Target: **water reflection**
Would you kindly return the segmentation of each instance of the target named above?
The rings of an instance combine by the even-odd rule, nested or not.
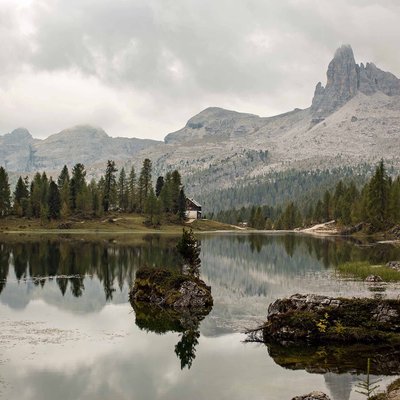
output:
[[[291,235],[202,235],[202,278],[213,288],[214,308],[206,317],[176,319],[168,317],[153,310],[135,309],[136,325],[132,321],[131,308],[128,302],[128,292],[140,267],[149,266],[176,268],[179,263],[175,237],[164,235],[140,237],[97,237],[81,239],[47,237],[5,236],[0,238],[0,375],[0,388],[9,398],[28,399],[77,398],[91,400],[102,398],[129,399],[133,394],[139,399],[183,399],[201,394],[198,398],[229,398],[237,400],[261,398],[287,399],[317,389],[329,392],[334,400],[359,399],[354,391],[354,373],[365,372],[361,363],[359,367],[345,358],[340,358],[347,350],[338,348],[296,349],[297,355],[287,349],[270,348],[268,357],[264,347],[240,343],[244,338],[237,331],[264,320],[268,304],[277,298],[298,292],[310,292],[348,296],[357,295],[374,296],[366,283],[339,279],[334,268],[338,263],[353,260],[368,260],[375,263],[400,258],[400,249],[387,245],[370,246],[366,244],[350,242],[336,238],[324,239]],[[381,360],[388,360],[387,366],[397,367],[391,356],[400,357],[396,349],[381,353]],[[383,296],[398,296],[398,286],[387,285]],[[357,362],[359,353],[379,358],[367,348],[351,354]],[[2,380],[11,383],[9,388],[2,387]],[[375,372],[390,375],[390,369]],[[49,358],[49,345],[53,356]]]
[[[140,329],[159,334],[163,334],[169,332],[180,332],[180,340],[175,346],[175,353],[180,360],[181,365],[181,369],[187,368],[190,369],[196,356],[196,348],[200,334],[199,324],[210,312],[211,308],[207,309],[195,310],[186,309],[179,311],[172,309],[163,308],[152,305],[135,302],[132,305],[135,312],[135,323]]]
[[[351,345],[319,346],[291,345],[285,346],[277,344],[268,344],[267,347],[269,356],[279,365],[285,368],[293,370],[304,370],[310,373],[324,374],[329,373],[341,374],[345,373],[358,374],[362,374],[366,372],[368,357],[371,361],[371,374],[378,375],[400,375],[400,345],[365,345],[359,344]]]

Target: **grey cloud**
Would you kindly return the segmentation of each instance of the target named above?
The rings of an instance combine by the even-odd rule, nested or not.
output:
[[[54,74],[74,72],[95,79],[109,91],[133,91],[128,102],[132,115],[124,119],[139,119],[143,134],[158,137],[182,126],[187,118],[204,107],[214,105],[229,108],[240,106],[239,110],[267,115],[309,105],[315,85],[319,81],[325,81],[325,71],[335,49],[343,43],[351,43],[358,62],[371,61],[400,76],[400,53],[396,52],[400,28],[397,21],[400,16],[400,3],[395,0],[297,0],[275,1],[253,0],[240,1],[224,0],[33,0],[29,8],[34,29],[30,35],[21,35],[15,28],[19,23],[20,13],[16,12],[12,0],[6,0],[9,5],[0,11],[0,34],[6,45],[0,55],[0,74],[18,71],[23,67],[32,68],[32,74],[47,72]],[[109,115],[121,115],[127,111],[116,105]],[[111,134],[118,135],[119,125],[110,123]],[[136,107],[142,97],[146,97],[146,106]],[[156,125],[150,120],[155,114],[158,120]],[[163,126],[164,132],[151,133]],[[88,118],[93,118],[93,110],[89,110]]]

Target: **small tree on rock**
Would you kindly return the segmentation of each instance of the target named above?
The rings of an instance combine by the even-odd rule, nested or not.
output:
[[[190,230],[183,229],[183,233],[181,238],[177,245],[178,251],[184,260],[186,267],[187,265],[188,273],[191,275],[198,278],[200,274],[200,267],[201,263],[200,256],[201,247],[199,241],[195,237],[191,228]]]

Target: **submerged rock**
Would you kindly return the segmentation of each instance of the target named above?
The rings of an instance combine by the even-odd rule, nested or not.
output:
[[[369,277],[368,275],[366,279],[365,277],[365,282],[370,282],[374,283],[379,282],[383,282],[383,280],[380,276],[376,275],[369,275]]]
[[[158,269],[147,268],[137,271],[134,287],[130,290],[129,298],[132,306],[136,303],[146,303],[168,308],[181,309],[204,309],[211,308],[213,304],[213,299],[211,293],[211,287],[207,286],[202,280],[193,276],[174,272],[166,269]]]
[[[317,391],[314,391],[306,395],[301,396],[297,396],[292,399],[293,400],[330,400],[330,399],[325,393]]]
[[[282,342],[303,340],[308,342],[321,343],[328,343],[332,342],[341,343],[380,343],[391,342],[400,343],[400,300],[391,299],[345,298],[335,298],[312,294],[306,295],[296,294],[291,297],[277,300],[269,306],[267,320],[261,328],[263,333],[263,341],[268,342]]]
[[[390,261],[385,265],[388,267],[397,271],[400,271],[400,261]]]

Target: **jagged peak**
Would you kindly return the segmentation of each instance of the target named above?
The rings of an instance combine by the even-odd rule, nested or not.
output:
[[[32,137],[32,136],[29,131],[29,130],[24,127],[19,127],[15,129],[9,134],[14,136],[16,135],[21,136]]]
[[[334,54],[334,58],[337,58],[345,56],[349,56],[354,58],[354,55],[353,50],[350,44],[343,44],[338,48],[337,48]]]
[[[400,81],[391,73],[382,71],[372,63],[356,65],[353,51],[350,45],[346,44],[341,46],[336,50],[333,58],[328,66],[327,75],[327,82],[325,87],[319,82],[315,89],[314,96],[312,101],[311,110],[313,117],[313,121],[319,122],[341,107],[358,93],[363,93],[370,96],[378,91],[390,96],[395,95],[400,95]]]

